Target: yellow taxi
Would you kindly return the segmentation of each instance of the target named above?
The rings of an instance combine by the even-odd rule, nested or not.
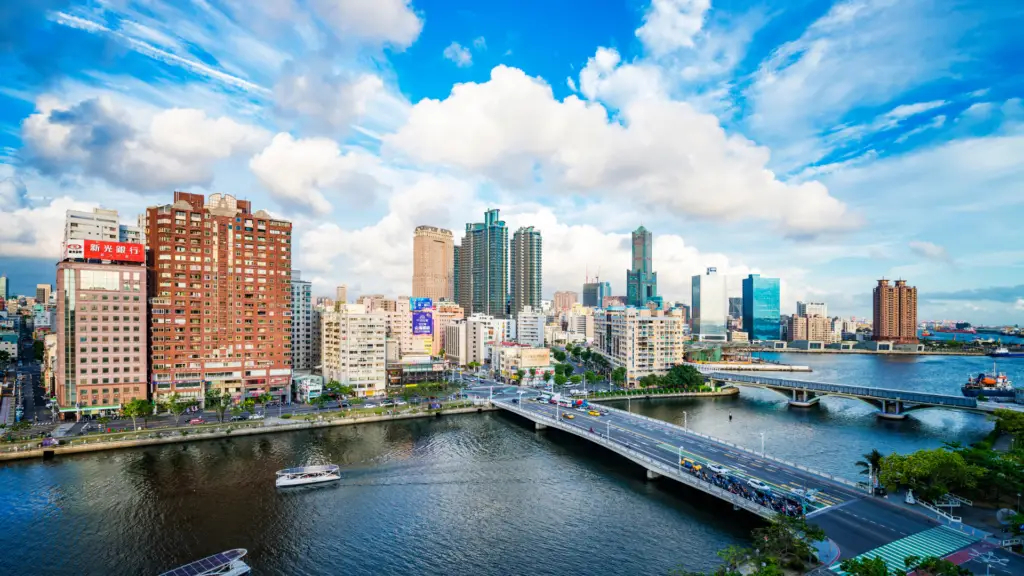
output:
[[[570,419],[570,420],[575,418],[575,415],[567,413],[563,413],[562,416],[566,419]]]
[[[591,416],[600,416],[601,414],[601,413],[595,410],[591,410],[587,413]]]

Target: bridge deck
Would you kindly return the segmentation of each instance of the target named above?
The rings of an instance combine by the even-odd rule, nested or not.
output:
[[[714,379],[743,384],[781,389],[806,390],[823,393],[886,400],[896,400],[913,404],[923,404],[964,408],[977,408],[978,404],[975,398],[904,390],[847,385],[800,380],[768,377],[756,375],[721,372],[712,372],[705,374]]]

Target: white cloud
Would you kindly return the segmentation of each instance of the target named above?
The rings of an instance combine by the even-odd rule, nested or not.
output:
[[[411,45],[418,37],[424,24],[413,10],[409,0],[311,0],[311,6],[318,16],[342,39],[353,37],[366,41],[390,44],[395,48],[404,49]]]
[[[1024,311],[1024,298],[1018,298],[1014,305],[1014,309],[1017,310]]]
[[[902,143],[917,135],[929,130],[941,128],[945,125],[946,119],[946,115],[937,115],[928,122],[910,130],[902,134],[897,138],[895,140],[896,143]]]
[[[459,67],[467,67],[472,65],[472,55],[468,48],[466,48],[457,42],[453,41],[450,45],[445,48],[443,52],[443,56],[454,63]]]
[[[922,113],[948,104],[948,101],[942,100],[924,102],[898,106],[885,115],[888,117],[899,120],[914,116]]]
[[[383,80],[375,74],[350,75],[312,69],[292,69],[282,74],[274,88],[275,100],[278,110],[285,114],[311,120],[312,128],[347,129],[367,113],[373,103],[387,97]]]
[[[27,205],[27,191],[25,185],[19,178],[13,176],[0,179],[0,209],[5,211],[23,208]]]
[[[912,252],[926,259],[946,262],[950,260],[950,256],[945,248],[931,242],[923,241],[911,241],[908,245]]]
[[[47,205],[37,207],[26,205],[12,208],[0,206],[0,220],[4,221],[0,229],[0,254],[11,257],[44,258],[55,260],[60,258],[60,246],[62,238],[59,231],[63,229],[67,210],[91,210],[97,204],[88,202],[82,202],[67,196],[55,199]]]
[[[616,69],[609,54],[595,56],[610,59],[603,64],[605,85],[592,92],[613,94],[622,102],[617,121],[610,121],[605,107],[570,96],[563,101],[554,99],[549,85],[516,69],[500,66],[493,70],[489,82],[456,84],[447,100],[425,99],[414,105],[407,124],[394,134],[384,137],[385,152],[404,154],[419,162],[452,166],[489,176],[507,184],[521,185],[541,177],[552,188],[593,197],[625,197],[650,208],[680,216],[696,216],[724,220],[751,219],[772,222],[787,234],[810,235],[858,224],[857,219],[818,182],[786,185],[766,169],[768,151],[741,137],[728,135],[713,116],[699,113],[687,103],[667,100],[650,89],[639,95],[614,89]]]
[[[358,210],[372,204],[378,182],[372,174],[377,163],[377,158],[361,152],[351,151],[343,154],[336,141],[325,138],[296,139],[285,132],[276,135],[266,148],[252,157],[248,166],[279,203],[304,211],[322,215],[331,212],[332,206],[328,196],[337,197],[348,201],[347,210]]]
[[[214,163],[239,153],[256,150],[269,136],[263,129],[239,123],[227,117],[210,118],[202,110],[177,108],[159,111],[126,108],[105,96],[68,105],[51,98],[41,98],[37,103],[37,111],[22,123],[22,135],[27,159],[32,166],[48,174],[77,173],[106,180],[116,185],[140,191],[161,190],[176,186],[203,185],[211,183]]]
[[[482,36],[473,39],[473,45],[474,49],[478,51],[482,51],[487,49],[486,39]]]
[[[643,18],[644,23],[635,33],[649,52],[656,56],[664,55],[681,48],[694,46],[694,37],[702,28],[706,13],[710,8],[710,0],[652,0]]]

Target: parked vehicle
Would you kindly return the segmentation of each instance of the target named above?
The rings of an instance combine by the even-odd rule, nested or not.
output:
[[[205,422],[203,418],[194,418],[190,420],[189,420],[188,424],[191,425],[195,425],[204,424]]]

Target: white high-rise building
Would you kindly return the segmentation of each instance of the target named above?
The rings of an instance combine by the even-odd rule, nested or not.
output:
[[[594,338],[594,309],[577,304],[575,304],[566,316],[566,330],[567,334],[566,338],[570,341],[584,341],[591,342]]]
[[[526,306],[518,313],[516,322],[517,342],[532,347],[539,348],[544,346],[544,329],[546,317],[545,313],[539,310],[534,310],[533,306]]]
[[[449,322],[444,328],[444,346],[445,356],[448,361],[457,366],[466,366],[469,362],[467,337],[468,333],[468,326],[466,320],[459,319]]]
[[[367,312],[364,306],[357,304],[340,304],[337,311],[323,313],[321,324],[321,345],[323,356],[323,375],[326,381],[334,380],[352,387],[357,396],[371,396],[386,391],[386,341],[387,321],[385,312]]]
[[[458,355],[465,357],[465,365],[475,361],[481,365],[486,364],[493,348],[505,341],[515,341],[515,321],[508,319],[495,318],[489,315],[477,313],[462,321],[456,321],[453,325],[465,325],[465,352]],[[448,344],[446,339],[446,354]],[[450,334],[446,330],[446,337]]]
[[[726,277],[718,275],[716,268],[708,268],[705,275],[696,275],[692,277],[692,334],[701,341],[727,341],[728,305],[728,299]]]
[[[313,369],[317,363],[313,355],[313,310],[311,292],[311,282],[302,280],[300,271],[292,269],[292,367],[293,371],[300,370],[307,371]]]
[[[112,242],[126,242],[144,244],[144,235],[142,227],[124,225],[119,223],[118,211],[114,210],[94,208],[92,212],[70,210],[66,211],[64,238],[65,243],[72,240],[98,240]]]
[[[593,314],[594,340],[591,349],[605,356],[613,366],[626,368],[626,385],[632,386],[645,376],[652,374],[665,375],[672,366],[682,363],[685,359],[684,349],[685,317],[679,308],[667,311],[629,307],[621,308],[596,309]]]
[[[818,303],[797,301],[796,306],[796,315],[801,316],[816,316],[827,317],[827,305],[824,303]]]

